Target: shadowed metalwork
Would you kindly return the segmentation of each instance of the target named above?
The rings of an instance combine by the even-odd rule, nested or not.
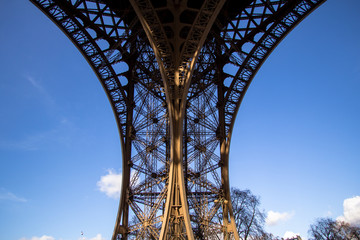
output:
[[[30,0],[60,27],[78,48],[92,67],[107,94],[115,115],[121,137],[123,178],[120,203],[112,239],[239,239],[234,220],[230,198],[229,175],[229,153],[231,134],[237,112],[246,90],[261,65],[276,46],[304,17],[321,4],[322,0],[159,0]]]

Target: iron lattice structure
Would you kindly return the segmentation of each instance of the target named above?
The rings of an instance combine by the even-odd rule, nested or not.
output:
[[[93,69],[107,94],[115,115],[121,139],[123,177],[120,204],[112,239],[239,239],[232,211],[229,183],[229,150],[232,130],[237,112],[246,91],[259,68],[278,43],[303,19],[323,2],[323,0],[100,0],[30,0],[39,8],[68,36],[81,52]]]

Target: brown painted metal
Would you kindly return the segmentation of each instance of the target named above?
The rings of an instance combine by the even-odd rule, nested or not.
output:
[[[117,121],[121,141],[123,178],[119,209],[112,239],[239,239],[231,205],[229,175],[229,155],[232,130],[238,109],[246,91],[259,68],[276,46],[297,24],[324,1],[318,0],[115,0],[30,0],[57,24],[78,48],[92,67],[107,94]]]

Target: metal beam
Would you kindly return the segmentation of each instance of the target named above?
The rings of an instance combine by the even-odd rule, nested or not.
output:
[[[268,56],[288,33],[303,19],[325,0],[131,0],[30,0],[40,9],[69,37],[89,63],[100,81],[110,101],[118,126],[121,141],[123,177],[119,208],[112,239],[239,239],[231,203],[229,175],[229,155],[232,131],[239,106],[254,76]]]

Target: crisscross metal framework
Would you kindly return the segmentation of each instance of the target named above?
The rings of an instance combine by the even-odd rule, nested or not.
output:
[[[324,0],[99,0],[30,0],[40,9],[64,32],[77,47],[93,69],[107,94],[115,115],[121,139],[123,176],[120,203],[112,239],[239,239],[232,211],[229,182],[229,153],[231,134],[237,112],[246,91],[259,68],[276,46],[300,21],[321,4]]]

